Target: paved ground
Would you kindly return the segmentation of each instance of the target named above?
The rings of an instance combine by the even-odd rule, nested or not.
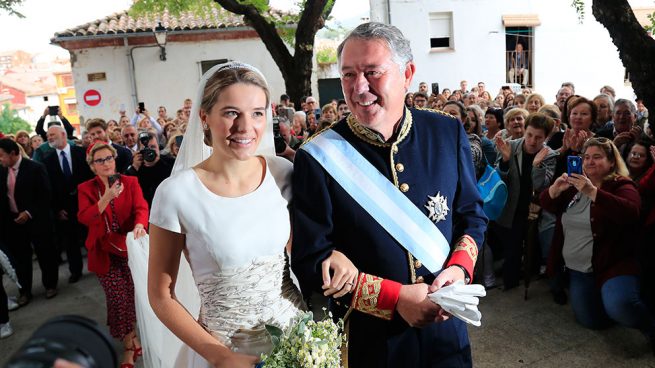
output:
[[[545,281],[536,281],[531,288],[529,301],[523,301],[523,288],[517,288],[506,293],[498,289],[488,291],[487,297],[483,298],[480,308],[483,315],[483,324],[481,328],[469,327],[475,367],[581,367],[625,368],[644,367],[655,368],[655,360],[643,336],[636,331],[618,327],[602,331],[590,331],[576,325],[569,305],[559,306],[552,302]],[[0,366],[4,366],[10,355],[24,343],[35,329],[50,317],[63,314],[79,314],[95,320],[104,325],[105,317],[104,295],[94,275],[87,274],[75,285],[67,285],[68,271],[63,265],[60,269],[60,284],[59,295],[50,301],[44,299],[40,281],[35,283],[34,293],[35,297],[28,306],[10,313],[11,322],[16,332],[11,338],[0,340]],[[15,286],[4,276],[4,284],[9,295],[16,295]],[[35,273],[35,281],[41,280],[37,265]]]

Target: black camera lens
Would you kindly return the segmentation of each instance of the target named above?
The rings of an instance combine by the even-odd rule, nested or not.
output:
[[[155,150],[148,148],[143,148],[140,153],[142,154],[144,161],[149,162],[154,162],[156,158],[156,154]]]
[[[96,322],[84,317],[69,315],[52,318],[36,330],[27,342],[15,353],[5,368],[29,368],[52,367],[56,359],[61,358],[80,365],[86,368],[115,368],[118,363],[113,345],[113,341],[108,335]]]

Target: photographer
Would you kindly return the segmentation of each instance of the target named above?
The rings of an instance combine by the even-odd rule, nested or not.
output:
[[[34,131],[42,137],[43,141],[47,141],[47,133],[44,127],[45,120],[50,114],[50,107],[46,107],[42,116],[38,120]],[[57,114],[51,116],[58,116],[61,121],[69,139],[73,139],[74,137],[75,129],[70,123],[63,115],[60,108],[57,105]]]
[[[174,159],[167,155],[161,155],[156,135],[150,132],[140,132],[138,142],[140,150],[134,154],[132,165],[126,170],[126,175],[135,176],[137,177],[145,198],[150,208],[156,190],[160,183],[171,175]]]

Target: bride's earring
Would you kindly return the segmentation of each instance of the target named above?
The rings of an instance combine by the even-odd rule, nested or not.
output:
[[[203,122],[202,126],[203,128],[203,130],[207,130],[208,128],[207,124],[205,123],[207,122]]]

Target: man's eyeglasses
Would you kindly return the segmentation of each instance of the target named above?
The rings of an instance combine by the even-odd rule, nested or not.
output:
[[[109,163],[114,161],[115,157],[113,155],[102,158],[101,158],[93,160],[92,163],[99,165],[101,165],[105,163]]]

